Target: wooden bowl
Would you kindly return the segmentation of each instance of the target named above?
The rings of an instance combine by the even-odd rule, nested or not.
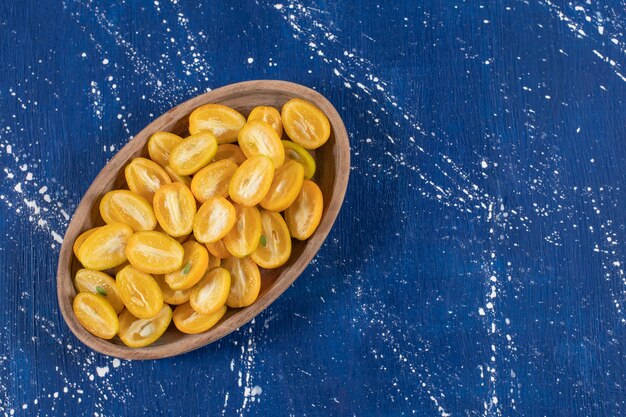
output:
[[[349,139],[342,120],[333,105],[320,94],[309,88],[289,82],[268,80],[257,80],[228,85],[198,96],[173,108],[152,122],[114,156],[98,175],[83,197],[68,227],[59,256],[57,276],[57,293],[61,312],[68,326],[78,339],[91,348],[104,354],[127,359],[155,359],[179,355],[204,346],[225,336],[249,321],[270,305],[295,281],[316,254],[330,230],[339,212],[347,187],[350,165]],[[294,240],[291,256],[287,264],[276,270],[262,270],[262,284],[259,296],[253,305],[239,309],[230,309],[216,326],[201,334],[189,335],[179,332],[172,324],[163,336],[150,346],[142,348],[132,348],[125,346],[117,336],[111,340],[104,340],[94,336],[84,329],[77,320],[72,309],[72,302],[76,293],[72,279],[81,266],[71,250],[75,239],[86,230],[104,224],[99,214],[99,200],[107,192],[114,189],[126,188],[123,169],[129,161],[138,156],[147,156],[147,141],[154,132],[161,131],[173,132],[184,137],[188,134],[188,116],[195,108],[208,103],[218,103],[232,107],[246,116],[255,106],[266,105],[281,108],[284,103],[293,98],[301,98],[312,102],[327,115],[332,129],[329,141],[315,152],[317,170],[314,179],[321,189],[324,197],[324,208],[322,220],[316,232],[305,242]]]

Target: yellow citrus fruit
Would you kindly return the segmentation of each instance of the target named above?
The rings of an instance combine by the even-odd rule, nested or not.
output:
[[[73,303],[73,310],[78,321],[89,332],[98,337],[105,339],[112,339],[118,331],[119,327],[119,321],[116,313],[112,306],[103,296],[87,292],[80,292],[75,297]]]
[[[163,304],[161,308],[157,314],[150,318],[146,319],[139,318],[135,316],[128,310],[123,311],[119,318],[119,336],[123,343],[130,347],[136,348],[148,346],[153,343],[165,333],[172,319],[172,311],[169,305]]]
[[[196,108],[191,114],[189,118],[189,131],[192,135],[201,132],[210,132],[216,137],[219,144],[236,142],[238,131],[242,128],[246,121],[245,117],[235,110],[229,107],[218,104],[208,104]]]
[[[330,124],[328,119],[322,111],[310,102],[297,98],[293,98],[282,106],[281,114],[284,130],[292,141],[307,149],[316,149],[323,145],[328,139],[330,135]]]

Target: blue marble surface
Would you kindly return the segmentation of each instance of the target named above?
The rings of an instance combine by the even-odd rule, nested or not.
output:
[[[222,416],[625,416],[626,374],[625,180],[626,15],[623,2],[554,2],[368,1],[241,1],[4,1],[0,2],[0,167],[1,288],[0,293],[0,415],[135,416],[155,415]],[[305,84],[324,94],[338,108],[350,133],[353,165],[347,197],[334,229],[312,264],[285,294],[254,321],[219,342],[183,356],[157,361],[121,361],[92,352],[75,338],[62,321],[56,301],[55,274],[60,241],[78,201],[100,169],[138,131],[166,109],[209,89],[248,79],[283,79]]]

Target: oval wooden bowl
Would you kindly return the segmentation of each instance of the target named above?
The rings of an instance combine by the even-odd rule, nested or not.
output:
[[[225,336],[249,321],[270,305],[295,281],[316,254],[330,230],[337,216],[344,198],[349,177],[350,159],[349,139],[342,120],[333,105],[320,94],[309,88],[289,82],[269,80],[258,80],[229,85],[198,96],[173,108],[152,122],[115,155],[113,159],[103,168],[83,197],[68,227],[59,256],[57,279],[57,293],[61,312],[68,326],[78,339],[91,348],[104,354],[127,359],[156,359],[179,355],[204,346]],[[173,132],[183,137],[187,135],[188,116],[198,106],[209,103],[217,103],[229,106],[239,111],[246,117],[255,106],[268,105],[280,109],[285,102],[293,98],[301,98],[311,101],[328,116],[332,129],[329,141],[315,152],[317,171],[314,179],[321,188],[324,198],[324,209],[321,223],[312,237],[303,242],[293,240],[292,254],[287,264],[276,270],[262,270],[262,284],[259,296],[253,305],[240,309],[230,309],[218,324],[208,331],[198,335],[189,335],[179,332],[172,324],[163,336],[151,346],[140,348],[130,348],[124,345],[117,336],[110,341],[97,338],[85,330],[76,319],[72,309],[72,302],[76,293],[72,282],[75,272],[82,267],[73,255],[72,246],[75,240],[83,231],[103,224],[99,214],[99,200],[108,191],[126,187],[124,176],[124,166],[133,158],[147,155],[147,141],[154,132],[161,131]]]

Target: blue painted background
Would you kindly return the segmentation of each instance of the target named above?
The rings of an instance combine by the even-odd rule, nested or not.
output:
[[[269,416],[616,416],[626,414],[626,372],[625,181],[626,16],[623,2],[501,1],[496,4],[454,1],[321,1],[231,2],[193,1],[4,1],[0,2],[0,178],[0,266],[0,411],[3,415],[134,416],[154,415]],[[266,78],[291,80],[318,89],[338,108],[350,133],[353,165],[347,197],[335,227],[313,263],[287,293],[253,322],[219,342],[184,356],[161,361],[127,362],[96,354],[76,341],[61,319],[56,302],[55,271],[60,242],[79,198],[105,163],[138,131],[165,110],[204,91],[237,81]]]

